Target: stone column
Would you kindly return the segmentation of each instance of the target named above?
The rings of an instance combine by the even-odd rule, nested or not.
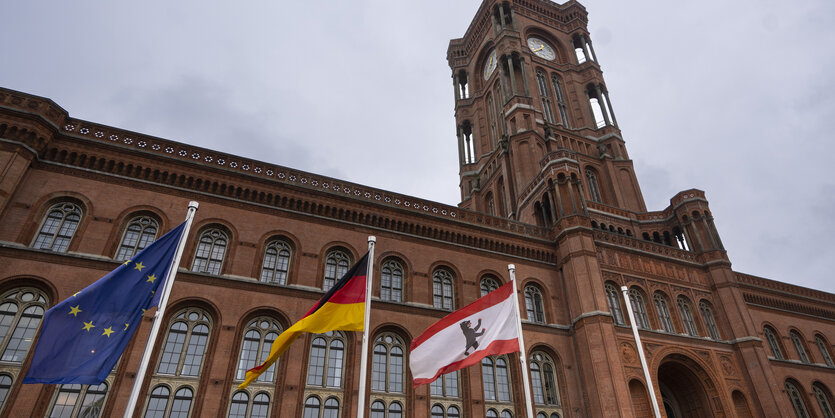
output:
[[[530,92],[527,78],[526,74],[527,74],[525,62],[524,58],[520,58],[520,66],[524,88],[524,92],[526,97],[530,97]]]
[[[513,60],[512,56],[505,56],[505,60],[508,65],[508,69],[509,73],[511,90],[511,97],[517,95],[517,90],[515,77],[515,73],[513,67]]]
[[[503,94],[502,109],[501,116],[503,120],[505,115],[504,116],[503,106],[509,99],[509,98],[513,96],[508,94],[508,89],[510,86],[510,80],[504,65],[506,59],[502,58],[499,58],[498,69],[499,67],[500,74],[503,81],[501,88]]]
[[[593,107],[591,104],[591,97],[587,88],[584,89],[587,98],[587,102],[590,114],[590,119],[591,123],[588,126],[593,129],[597,129],[597,124],[595,116],[593,109]]]
[[[599,61],[598,61],[594,50],[593,45],[590,39],[587,39],[588,45],[589,48],[592,55],[593,60],[597,63],[599,63]]]
[[[491,14],[491,19],[493,26],[494,31],[494,35],[498,35],[501,29],[501,27],[500,23],[496,17],[495,14]]]
[[[460,93],[459,78],[457,73],[456,72],[453,76],[454,88],[455,99],[456,103],[460,100]]]
[[[589,51],[587,43],[588,41],[586,35],[581,35],[580,38],[582,48],[587,61],[591,61],[592,57]]]
[[[712,233],[705,215],[703,214],[701,217],[702,222],[704,227],[705,234],[709,237],[712,245],[712,249],[719,249],[719,247]]]
[[[502,6],[501,4],[497,7],[499,8],[500,20],[500,25],[502,29],[504,28],[505,24],[505,17],[503,4]]]
[[[603,98],[602,90],[599,84],[595,85],[595,90],[597,95],[598,103],[602,113],[605,122],[607,126],[612,125],[609,117],[606,103],[604,103]]]
[[[558,186],[553,183],[551,183],[551,187],[550,188],[551,192],[555,197],[556,202],[559,215],[559,219],[560,219],[565,216],[565,213],[563,207],[559,190]]]
[[[458,128],[457,138],[458,138],[459,159],[460,165],[465,165],[464,148],[463,127],[459,125]]]
[[[614,125],[614,126],[618,126],[618,124],[609,98],[608,91],[604,89],[603,93],[605,97],[606,104],[610,113],[611,118]]]
[[[577,180],[573,182],[576,187],[577,187],[579,196],[580,196],[580,201],[581,207],[583,211],[583,214],[587,216],[588,214],[587,208],[585,202],[586,199],[583,192],[582,183],[582,181],[579,177]]]

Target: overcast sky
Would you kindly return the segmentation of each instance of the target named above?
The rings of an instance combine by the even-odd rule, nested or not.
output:
[[[69,2],[6,1],[0,8],[6,18],[0,26],[0,86],[51,98],[75,117],[454,205],[460,202],[452,84],[445,56],[449,39],[462,37],[480,2],[473,0],[370,1],[222,2],[123,2],[82,0]],[[635,0],[586,0],[592,41],[649,210],[663,210],[676,192],[695,187],[706,191],[719,230],[735,270],[835,293],[835,179],[831,158],[835,117],[835,2],[828,0],[781,1],[753,0],[682,2]]]

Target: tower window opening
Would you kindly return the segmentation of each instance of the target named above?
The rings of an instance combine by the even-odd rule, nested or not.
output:
[[[457,87],[460,99],[465,99],[469,98],[469,88],[468,79],[466,71],[461,70],[458,74],[457,81]]]
[[[559,113],[560,121],[566,128],[570,128],[570,125],[568,115],[567,106],[561,80],[557,75],[552,75],[552,87],[553,87]]]
[[[543,115],[544,119],[549,123],[555,123],[551,104],[551,100],[549,96],[545,73],[541,70],[537,68],[536,73],[537,84],[541,98]]]

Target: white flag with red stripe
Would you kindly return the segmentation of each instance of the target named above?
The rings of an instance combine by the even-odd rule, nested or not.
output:
[[[410,364],[415,386],[432,382],[441,375],[479,363],[485,356],[519,352],[519,345],[514,300],[513,283],[509,282],[467,306],[448,315],[428,328],[411,343]]]

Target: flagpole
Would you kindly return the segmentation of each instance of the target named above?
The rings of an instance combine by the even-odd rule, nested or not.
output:
[[[371,297],[372,293],[374,255],[374,251],[376,240],[376,236],[368,236],[368,254],[366,278],[366,288],[365,301],[364,320],[361,355],[360,371],[359,392],[356,418],[364,418],[367,371],[370,324]]]
[[[661,416],[649,370],[647,364],[644,352],[635,319],[632,307],[628,295],[628,289],[626,286],[622,286],[621,288],[634,337],[637,345],[639,357],[650,396],[655,418],[661,418]]]
[[[188,210],[186,218],[186,224],[178,243],[176,252],[166,277],[165,285],[155,315],[150,335],[147,341],[133,387],[124,414],[124,418],[130,418],[133,414],[136,408],[140,391],[145,379],[145,375],[150,361],[150,357],[161,326],[164,313],[182,256],[182,255],[194,217],[199,205],[197,201],[190,201],[188,205]]]
[[[508,269],[511,280],[513,284],[513,300],[516,316],[516,323],[518,336],[519,350],[519,357],[522,371],[524,391],[528,418],[533,418],[533,408],[530,383],[527,363],[525,346],[524,341],[521,324],[521,317],[518,299],[518,293],[515,272],[515,264],[508,264]]]

